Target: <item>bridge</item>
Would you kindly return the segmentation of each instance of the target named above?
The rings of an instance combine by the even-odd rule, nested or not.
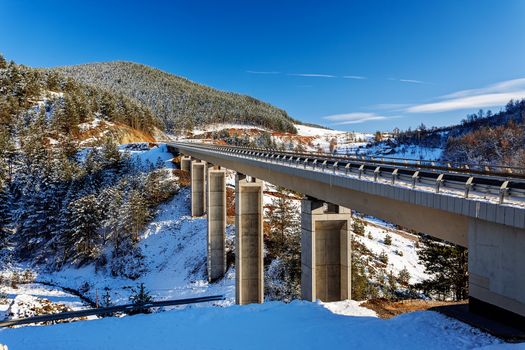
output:
[[[304,299],[330,301],[351,299],[351,209],[463,246],[468,248],[469,288],[469,306],[472,311],[503,319],[516,325],[525,323],[525,177],[519,169],[378,158],[290,152],[188,142],[172,142],[167,145],[171,152],[182,155],[180,168],[191,173],[191,208],[193,216],[208,215],[208,276],[211,281],[223,276],[226,269],[225,244],[226,212],[225,168],[236,172],[235,220],[236,228],[236,303],[243,304],[263,302],[263,180],[306,195],[301,204],[301,292]]]

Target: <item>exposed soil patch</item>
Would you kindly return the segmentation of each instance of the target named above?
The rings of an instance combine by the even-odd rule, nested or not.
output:
[[[360,305],[376,312],[379,317],[383,319],[388,319],[404,313],[426,310],[433,308],[433,307],[450,305],[465,304],[469,301],[453,302],[429,300],[412,299],[397,301],[392,301],[382,298],[375,299],[370,299]]]

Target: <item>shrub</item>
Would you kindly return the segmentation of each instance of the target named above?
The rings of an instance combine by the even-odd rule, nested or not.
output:
[[[384,239],[384,244],[387,245],[391,245],[392,243],[392,237],[388,234],[387,234]]]
[[[397,278],[400,285],[404,287],[408,287],[409,285],[409,281],[411,276],[407,268],[405,266],[399,273]]]
[[[365,226],[361,219],[355,218],[354,219],[352,225],[352,229],[354,233],[360,236],[364,236],[365,232]]]
[[[388,256],[385,251],[382,251],[379,255],[379,261],[385,264],[388,264]]]
[[[148,290],[145,289],[144,283],[140,283],[137,289],[133,289],[131,295],[129,299],[133,304],[140,306],[153,301],[153,299]],[[131,315],[133,314],[144,313],[151,313],[151,310],[148,308],[140,308],[139,307],[127,313]]]

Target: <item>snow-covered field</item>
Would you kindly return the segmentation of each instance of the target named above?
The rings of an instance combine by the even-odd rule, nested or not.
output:
[[[353,303],[348,304],[346,315],[337,314],[320,304],[300,301],[288,304],[273,302],[257,305],[223,307],[206,307],[171,311],[160,313],[120,318],[107,318],[99,320],[41,327],[30,327],[0,330],[0,342],[6,344],[10,350],[65,349],[127,349],[279,349],[471,349],[489,346],[493,349],[502,345],[500,341],[464,324],[434,312],[417,312],[406,314],[387,320],[381,320]]]

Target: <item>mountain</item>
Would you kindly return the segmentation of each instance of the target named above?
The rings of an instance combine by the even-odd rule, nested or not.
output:
[[[44,71],[8,62],[0,55],[0,141],[4,139],[6,135],[16,138],[23,134],[31,123],[37,120],[39,113],[43,115],[45,127],[42,131],[51,139],[59,141],[65,137],[78,141],[96,138],[95,134],[106,133],[113,134],[115,141],[122,141],[122,137],[129,139],[130,134],[142,134],[136,141],[145,141],[154,140],[153,135],[158,134],[164,125],[149,108],[122,94],[76,82],[55,72]]]
[[[51,68],[52,70],[86,84],[93,85],[123,94],[136,100],[147,106],[158,116],[163,120],[166,130],[171,131],[178,129],[190,129],[212,123],[234,122],[260,126],[277,131],[297,133],[294,125],[295,121],[283,110],[249,96],[222,91],[196,83],[181,77],[137,63],[117,61]]]

